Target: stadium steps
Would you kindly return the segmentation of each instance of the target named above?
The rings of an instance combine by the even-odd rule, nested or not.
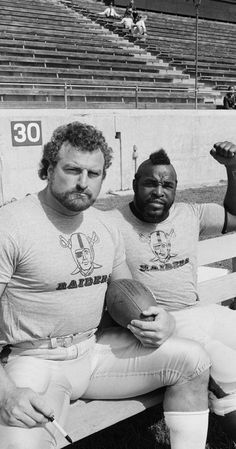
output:
[[[194,77],[195,71],[193,68],[193,61],[195,57],[195,27],[196,23],[195,18],[178,16],[169,14],[150,12],[145,12],[148,16],[147,26],[148,32],[148,36],[145,42],[140,41],[139,46],[157,57],[161,58],[172,66],[181,69],[183,73],[187,73]],[[198,50],[199,68],[199,83],[203,82],[207,88],[213,88],[218,89],[220,85],[226,90],[229,85],[234,85],[236,82],[235,74],[227,72],[235,69],[231,66],[235,64],[236,54],[236,24],[202,19],[200,17],[198,26],[199,32],[199,46]],[[208,73],[204,73],[204,67],[200,63],[210,63],[209,69]],[[219,63],[224,63],[226,67],[219,67]],[[99,7],[97,2],[97,9]]]
[[[65,104],[65,89],[67,106],[72,108],[76,104],[82,107],[106,107],[109,103],[118,107],[137,107],[159,107],[172,103],[172,107],[192,107],[194,102],[193,89],[193,80],[186,74],[148,52],[129,40],[110,31],[83,14],[72,10],[57,0],[0,0],[1,13],[0,22],[0,96],[1,107],[15,104],[19,99],[19,104],[41,102],[45,101],[47,106]],[[199,105],[204,105],[204,95],[199,97]],[[90,8],[94,7],[95,2],[85,2]],[[46,84],[40,87],[39,83]]]
[[[174,79],[170,73],[162,73],[158,70],[154,72],[147,72],[132,70],[114,70],[108,67],[106,71],[104,68],[98,70],[78,68],[72,68],[53,67],[43,66],[45,67],[34,66],[30,63],[23,65],[22,60],[18,65],[17,63],[9,65],[0,64],[0,79],[7,76],[11,77],[17,75],[23,78],[27,81],[27,77],[33,77],[44,76],[45,78],[49,77],[57,79],[70,80],[72,83],[74,79],[79,80],[85,80],[89,83],[90,80],[106,79],[108,82],[114,80],[127,81],[136,81],[136,83],[144,81],[151,81],[154,88],[156,83],[168,82],[172,84],[176,84],[178,80],[185,81],[187,75],[181,74],[176,74]]]
[[[199,82],[203,81],[207,87],[214,85],[216,89],[220,85],[225,89],[231,84],[236,84],[236,73],[234,69],[236,60],[236,24],[230,23],[225,23],[211,20],[199,19],[199,29],[198,62],[198,66]],[[182,17],[159,13],[149,13],[148,14],[148,37],[144,45],[140,45],[153,54],[163,58],[164,61],[168,61],[171,65],[182,69],[184,73],[188,73],[193,76],[195,72],[195,19],[188,17]]]
[[[96,70],[99,62],[101,63],[101,61],[97,59],[88,60],[88,59],[76,57],[72,60],[67,57],[65,58],[61,58],[61,52],[60,55],[54,55],[54,57],[49,56],[45,58],[45,54],[41,57],[39,56],[35,57],[35,55],[29,56],[22,55],[20,56],[14,56],[2,55],[0,61],[0,67],[3,65],[7,65],[12,66],[17,65],[18,67],[23,66],[42,67],[68,69],[66,68],[75,69],[92,69]],[[147,73],[151,72],[153,75],[153,67],[148,66],[145,64],[140,64],[135,61],[129,64],[124,61],[117,61],[115,57],[114,59],[110,58],[108,61],[102,60],[102,66],[103,70],[108,70],[111,72],[124,70],[129,72],[132,71],[138,72]],[[159,70],[156,66],[157,73],[163,71],[161,65]]]
[[[4,36],[0,36],[0,45],[6,48],[10,47],[14,48],[33,49],[51,50],[53,52],[59,52],[66,50],[73,52],[76,54],[79,52],[83,52],[85,54],[91,54],[95,57],[99,54],[108,55],[112,55],[114,56],[119,55],[124,57],[127,59],[127,63],[134,58],[139,60],[145,60],[139,57],[140,52],[135,50],[131,53],[120,48],[116,46],[112,46],[106,47],[104,42],[99,46],[96,40],[96,45],[92,44],[94,43],[83,42],[71,39],[67,41],[64,39],[43,36],[44,38],[43,40],[41,36],[26,34],[4,33]]]
[[[189,32],[189,43],[181,21],[177,30],[175,30],[175,26],[176,18],[174,18],[174,25],[169,27],[168,24],[169,14],[167,20],[163,18],[167,15],[154,13],[155,19],[161,15],[160,22],[164,36],[159,39],[164,41],[162,47],[158,48],[155,41],[156,35],[152,36],[152,31],[149,20],[149,11],[148,14],[148,37],[145,41],[138,39],[136,39],[124,30],[117,28],[116,21],[104,18],[97,14],[106,6],[103,4],[99,4],[93,0],[89,2],[85,0],[73,0],[73,6],[71,0],[61,0],[61,2],[71,7],[76,11],[83,14],[102,26],[109,29],[130,41],[135,43],[139,47],[152,54],[158,59],[160,59],[169,64],[169,68],[173,67],[175,69],[180,70],[184,73],[189,74],[193,81],[195,73],[191,70],[188,72],[187,68],[180,65],[182,64],[175,65],[169,56],[170,50],[183,51],[183,46],[189,46],[190,54],[193,55],[193,50],[195,43],[192,24],[188,24],[188,17],[187,20],[187,25]],[[222,95],[214,90],[211,92],[212,88],[211,83],[208,83],[208,78],[205,78],[207,82],[206,86],[203,79],[198,81],[198,86],[201,91],[209,91],[209,95],[206,99],[207,102],[211,98],[215,98],[216,103],[222,101]],[[116,8],[117,12],[122,15],[124,11],[124,8]],[[152,27],[159,32],[159,24]],[[181,29],[184,38],[179,38],[179,33]],[[204,46],[204,53],[209,48]],[[177,16],[177,22],[179,19]]]
[[[60,57],[60,60],[79,63],[82,61],[91,61],[94,63],[104,63],[105,66],[108,62],[111,66],[116,63],[122,63],[124,67],[140,67],[147,70],[153,70],[153,65],[146,65],[146,58],[129,58],[129,62],[123,52],[121,55],[117,54],[103,52],[99,51],[95,54],[92,52],[79,52],[77,48],[71,47],[66,50],[63,45],[58,53],[58,47],[55,50],[42,48],[28,48],[27,44],[22,46],[22,42],[14,43],[10,40],[6,46],[6,41],[2,42],[0,38],[0,52],[2,62],[5,57],[10,64],[12,56],[28,57],[34,59],[50,59],[51,61],[56,60]],[[163,64],[155,63],[155,69],[163,69]]]

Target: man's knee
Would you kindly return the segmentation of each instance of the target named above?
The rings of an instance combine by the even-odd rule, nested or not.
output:
[[[169,386],[166,391],[164,401],[164,408],[166,411],[183,412],[181,411],[190,412],[197,412],[209,409],[208,408],[208,391],[209,371],[207,370],[197,376],[184,383],[177,383],[173,386]]]
[[[201,345],[188,339],[170,338],[161,346],[162,350],[166,352],[167,362],[165,373],[167,377],[165,381],[165,385],[183,384],[199,377],[199,381],[195,381],[207,385],[209,374],[210,361],[208,355]]]
[[[198,395],[202,393],[208,396],[209,373],[209,372],[208,368],[207,370],[206,370],[190,380],[190,381],[183,384],[181,385],[185,386],[185,384],[187,389],[189,392],[189,394]]]

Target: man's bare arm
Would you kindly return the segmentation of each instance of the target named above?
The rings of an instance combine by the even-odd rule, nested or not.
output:
[[[53,410],[47,405],[44,398],[29,388],[21,388],[17,387],[0,363],[0,413],[1,417],[5,423],[11,426],[24,427],[33,427],[39,424],[43,424],[47,422],[46,416],[50,416],[53,414]],[[0,283],[0,298],[1,298],[6,287],[6,284]]]
[[[217,142],[214,146],[210,153],[215,160],[219,163],[225,165],[227,173],[228,183],[227,189],[224,201],[224,205],[227,211],[227,231],[236,231],[236,146],[233,142],[224,141],[222,142]]]

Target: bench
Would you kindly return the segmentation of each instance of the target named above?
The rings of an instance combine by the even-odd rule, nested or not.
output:
[[[18,55],[1,55],[0,66],[3,64],[7,65],[30,66],[52,67],[78,69],[83,68],[87,68],[96,70],[98,66],[98,58],[93,57],[93,60],[88,60],[84,58],[78,58],[77,59],[75,55],[73,60],[67,57],[63,57],[59,52],[55,55],[55,51],[53,57],[49,56],[41,57]],[[138,61],[132,61],[131,64],[127,58],[126,61],[117,62],[115,56],[109,61],[99,61],[101,67],[105,70],[113,71],[117,70],[124,71],[149,72],[153,74],[158,73],[162,70],[166,70],[163,66],[153,65],[148,65],[144,63],[138,63]]]
[[[178,80],[185,83],[189,83],[190,88],[193,84],[190,82],[189,75],[182,75],[173,71],[161,73],[157,71],[152,73],[150,72],[137,72],[131,69],[127,71],[123,70],[110,70],[108,69],[104,70],[102,66],[100,70],[95,71],[91,69],[78,69],[78,67],[73,69],[67,68],[40,67],[11,65],[0,65],[0,75],[2,81],[2,77],[9,77],[9,81],[14,79],[11,77],[18,76],[23,80],[27,82],[29,77],[36,77],[40,76],[45,77],[45,82],[47,77],[51,77],[54,79],[62,79],[72,83],[76,80],[87,80],[87,81],[100,79],[107,80],[107,83],[113,80],[125,82],[125,81],[129,82],[133,81],[137,83],[149,82],[154,86],[160,87],[159,83],[173,83],[173,88],[178,84]]]
[[[58,58],[58,52],[60,52],[60,57],[76,60],[90,60],[100,62],[107,61],[111,65],[115,62],[121,62],[125,64],[140,64],[143,66],[149,65],[158,69],[168,68],[169,64],[159,60],[148,59],[144,56],[124,50],[124,53],[120,54],[112,54],[115,52],[106,53],[97,51],[96,53],[89,53],[84,50],[79,51],[79,46],[66,46],[69,48],[63,49],[63,45],[58,45],[57,48],[50,46],[42,49],[38,48],[23,48],[23,44],[22,41],[15,41],[8,39],[0,40],[0,51],[1,55],[15,55],[19,56],[21,54],[26,56]]]
[[[74,442],[80,440],[114,424],[137,414],[155,405],[161,404],[163,399],[163,390],[160,389],[148,394],[125,400],[106,400],[102,401],[95,400],[87,401],[79,400],[72,403],[70,409],[68,417],[64,427]],[[221,236],[200,241],[199,246],[198,263],[199,267],[224,260],[232,259],[232,272],[226,269],[216,268],[211,269],[207,268],[207,279],[198,282],[198,286],[199,296],[203,306],[213,303],[220,303],[234,298],[236,290],[236,258],[236,233]],[[68,445],[65,440],[61,435],[57,435],[57,444],[56,449],[60,449]]]

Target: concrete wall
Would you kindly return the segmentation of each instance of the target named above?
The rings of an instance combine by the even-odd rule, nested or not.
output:
[[[76,120],[93,125],[102,130],[109,144],[113,148],[114,154],[113,165],[109,170],[102,188],[102,193],[131,189],[135,166],[132,156],[134,144],[138,150],[138,164],[148,157],[150,153],[162,147],[167,151],[177,171],[180,187],[206,185],[212,185],[226,179],[225,169],[214,161],[208,153],[215,142],[222,140],[230,140],[236,142],[236,111],[206,110],[201,111],[177,110],[168,111],[164,110],[151,111],[135,110],[82,110],[4,110],[0,110],[0,204],[13,197],[20,198],[29,192],[33,192],[44,187],[44,182],[39,179],[37,173],[43,145],[36,141],[38,137],[34,131],[34,123],[41,122],[42,143],[46,143],[57,126]],[[121,132],[121,139],[115,139],[115,132]],[[15,125],[15,136],[12,141],[12,134],[11,130]]]

